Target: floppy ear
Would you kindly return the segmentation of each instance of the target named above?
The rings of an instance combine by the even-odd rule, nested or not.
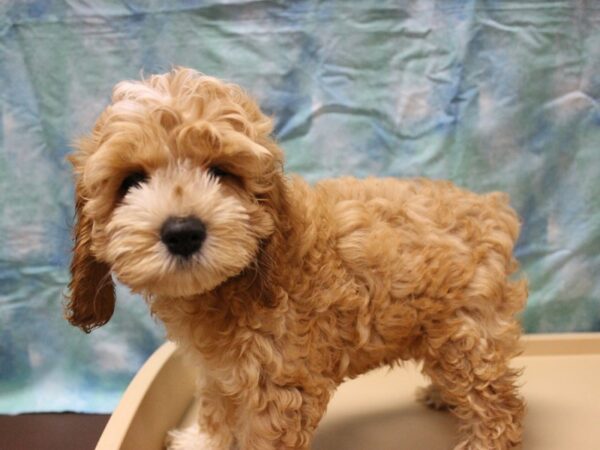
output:
[[[73,232],[74,241],[73,254],[70,268],[71,272],[70,293],[65,306],[66,319],[73,325],[77,326],[87,333],[93,329],[107,323],[113,314],[115,302],[114,284],[110,275],[110,269],[109,265],[98,260],[91,252],[91,242],[92,220],[83,214],[83,208],[86,202],[82,193],[81,181],[78,181],[76,189],[76,221]]]
[[[283,154],[273,140],[264,143],[265,147],[272,153],[274,158],[272,170],[268,176],[269,180],[268,184],[269,188],[261,193],[258,197],[262,207],[267,210],[273,221],[274,231],[266,240],[261,242],[257,259],[253,268],[256,272],[254,276],[255,284],[258,289],[255,295],[265,307],[275,308],[281,303],[281,295],[272,289],[272,286],[278,286],[277,282],[272,279],[279,271],[274,269],[281,264],[277,257],[285,254],[289,251],[285,232],[295,220],[289,202],[288,189],[283,170]]]

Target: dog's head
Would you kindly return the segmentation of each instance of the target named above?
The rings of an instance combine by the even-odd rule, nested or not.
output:
[[[262,243],[274,232],[283,186],[282,153],[270,137],[272,122],[238,86],[227,84],[189,69],[176,69],[167,74],[154,76],[142,82],[122,82],[115,87],[111,105],[102,113],[91,135],[80,140],[74,153],[70,158],[77,176],[75,242],[72,264],[71,294],[67,306],[67,316],[71,323],[87,331],[108,321],[114,309],[114,288],[110,272],[134,291],[149,295],[176,297],[205,293],[238,274],[255,261]]]

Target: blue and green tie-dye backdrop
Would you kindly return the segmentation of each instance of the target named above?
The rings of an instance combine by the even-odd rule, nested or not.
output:
[[[600,2],[588,1],[487,1],[445,0],[391,1],[282,1],[236,0],[176,1],[4,0],[0,2],[0,212],[0,412],[31,410],[110,411],[133,373],[162,339],[162,331],[149,317],[141,300],[120,289],[119,308],[112,323],[88,336],[71,327],[62,319],[61,302],[67,281],[73,206],[71,176],[65,159],[71,139],[87,130],[108,101],[112,85],[119,80],[168,69],[173,64],[189,66],[242,84],[258,98],[264,109],[276,117],[276,133],[287,153],[287,168],[313,180],[343,174],[409,176],[420,175],[451,179],[475,191],[508,190],[525,223],[517,252],[532,286],[529,307],[522,320],[528,332],[600,330]]]

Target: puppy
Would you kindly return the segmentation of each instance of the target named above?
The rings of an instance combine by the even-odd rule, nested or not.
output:
[[[283,154],[271,136],[272,122],[240,88],[182,67],[140,82],[126,81],[115,86],[111,105],[102,113],[92,133],[80,140],[70,158],[76,175],[76,215],[71,290],[66,306],[67,320],[88,332],[110,320],[115,302],[111,273],[134,292],[144,295],[152,313],[164,323],[168,334],[198,366],[201,408],[196,429],[171,434],[171,449],[232,450],[306,449],[337,385],[377,367],[411,359],[419,361],[432,384],[420,394],[426,404],[449,407],[460,421],[458,449],[507,449],[520,445],[524,403],[517,391],[518,371],[508,365],[519,349],[520,326],[514,315],[525,306],[526,283],[508,278],[517,267],[511,253],[519,230],[518,219],[504,194],[477,195],[445,182],[423,180],[333,178],[311,186],[300,178],[283,175]]]

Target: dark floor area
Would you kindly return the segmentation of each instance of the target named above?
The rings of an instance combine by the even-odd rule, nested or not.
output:
[[[25,414],[12,416],[6,415],[0,415],[0,450],[93,450],[110,416],[101,414],[50,413],[52,414]]]

